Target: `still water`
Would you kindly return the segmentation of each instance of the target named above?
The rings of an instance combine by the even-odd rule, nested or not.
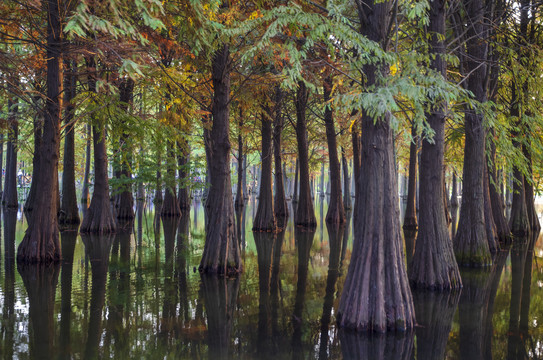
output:
[[[413,334],[378,336],[359,335],[337,329],[335,316],[352,248],[352,225],[350,219],[345,229],[327,229],[322,220],[326,212],[326,203],[317,198],[316,209],[319,224],[315,233],[296,232],[291,221],[285,231],[276,235],[251,232],[256,200],[251,199],[244,213],[245,221],[240,223],[244,271],[240,277],[227,279],[201,276],[196,270],[203,250],[205,223],[202,204],[196,200],[189,216],[160,222],[151,211],[143,211],[141,221],[130,224],[113,236],[81,236],[74,232],[62,232],[61,239],[64,262],[55,266],[18,266],[14,260],[15,250],[23,235],[26,223],[20,213],[3,212],[0,277],[0,357],[5,358],[87,359],[102,358],[153,358],[332,359],[510,359],[543,358],[543,336],[541,324],[543,313],[543,241],[537,236],[517,240],[509,249],[498,254],[491,269],[462,270],[464,287],[461,292],[440,294],[415,292],[414,297],[418,326]]]

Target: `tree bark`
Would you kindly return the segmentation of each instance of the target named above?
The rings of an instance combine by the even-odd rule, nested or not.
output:
[[[499,188],[500,181],[497,177],[495,159],[496,161],[496,148],[493,140],[490,140],[491,151],[487,158],[487,162],[491,164],[488,168],[487,174],[489,187],[489,192],[493,217],[496,228],[498,239],[501,241],[506,241],[510,236],[509,226],[504,214],[504,206],[502,198]]]
[[[97,233],[101,234],[114,233],[116,230],[116,225],[110,202],[109,191],[108,170],[105,131],[104,124],[96,124],[92,126],[94,155],[94,186],[93,193],[90,205],[85,214],[80,229],[80,233]],[[89,71],[89,91],[96,92],[96,66],[95,59],[91,57],[87,59],[87,64]]]
[[[256,215],[253,222],[253,231],[276,231],[277,225],[274,210],[272,183],[272,162],[273,158],[272,149],[272,122],[268,115],[261,114],[261,139],[262,169],[261,174],[258,205]],[[269,116],[272,112],[271,109],[266,105],[264,110]]]
[[[89,197],[89,180],[90,176],[91,154],[91,149],[92,129],[90,124],[87,124],[86,129],[87,129],[86,140],[85,168],[82,189],[81,202],[84,215],[88,209]]]
[[[8,99],[8,107],[9,111],[8,116],[8,139],[6,149],[6,165],[4,190],[2,198],[2,203],[4,207],[12,209],[18,209],[17,178],[17,156],[18,148],[17,143],[19,130],[18,121],[18,105],[12,95]],[[7,85],[12,87],[15,85]]]
[[[132,155],[132,150],[129,141],[130,134],[125,129],[120,137],[120,142],[119,146],[120,150],[120,165],[119,180],[122,182],[115,199],[116,215],[117,219],[128,221],[133,220],[135,216],[134,211],[134,201],[132,189],[132,175],[131,171]],[[129,78],[124,78],[119,86],[121,110],[127,112],[132,101],[134,85],[133,80]]]
[[[277,223],[279,229],[283,229],[286,225],[289,215],[288,206],[285,193],[284,170],[282,159],[282,140],[281,136],[284,125],[284,120],[282,111],[284,98],[284,94],[280,87],[276,85],[273,126],[273,140],[274,162],[274,168],[275,172],[274,179],[275,186],[274,203],[274,210]]]
[[[40,110],[38,110],[34,117],[33,122],[33,127],[34,149],[32,161],[33,166],[32,173],[32,179],[39,176],[40,172],[39,168],[40,164],[41,154],[41,147],[43,128],[43,121],[42,114]],[[37,182],[32,181],[28,194],[23,207],[25,213],[30,213],[33,209],[34,204],[37,190]],[[37,98],[35,100],[37,104],[39,102]]]
[[[326,217],[326,222],[332,224],[340,224],[345,222],[345,209],[342,201],[341,184],[341,168],[338,156],[336,135],[333,116],[333,112],[330,104],[325,107],[324,118],[329,154],[330,180],[330,197],[328,209]],[[333,80],[330,74],[325,78],[323,86],[324,102],[329,103],[331,98],[331,93],[333,85]]]
[[[350,181],[348,165],[343,147],[341,148],[342,156],[343,178],[344,182],[343,191],[343,202],[344,208],[346,212],[351,210],[352,208],[351,194],[350,185]]]
[[[532,159],[530,141],[528,146],[524,145],[523,148],[523,153],[527,161],[528,165],[528,172],[529,180],[525,179],[524,183],[525,191],[525,199],[529,224],[530,228],[533,232],[539,233],[541,229],[535,206],[535,198],[534,189],[532,184],[533,180]]]
[[[488,165],[485,158],[485,162],[484,166],[485,172],[483,175],[483,183],[484,201],[485,223],[488,243],[490,252],[493,254],[499,250],[499,245],[498,241],[497,228],[495,223],[493,214],[492,210],[492,206],[490,196],[490,187],[488,173]]]
[[[65,114],[65,132],[63,162],[62,187],[62,197],[59,220],[59,223],[64,226],[75,225],[80,223],[80,219],[78,210],[75,179],[75,125],[74,114],[75,108],[72,102],[76,95],[75,61],[64,60],[65,67],[64,72],[64,92]]]
[[[364,114],[362,121],[362,138],[361,161],[364,165],[361,169],[359,177],[359,193],[356,198],[355,209],[353,251],[338,310],[338,322],[339,326],[360,331],[384,332],[388,330],[407,331],[415,326],[415,313],[404,260],[399,213],[398,189],[394,153],[393,133],[390,123],[390,114],[386,113],[379,118],[375,119]],[[359,7],[359,17],[362,22],[360,29],[362,34],[386,48],[387,29],[383,25],[391,22],[392,1],[376,2],[371,1],[363,8]],[[364,67],[367,87],[378,83],[378,78],[387,76],[387,66],[383,64],[371,64]]]
[[[309,174],[309,159],[308,150],[306,110],[308,98],[308,89],[303,81],[299,81],[296,99],[296,115],[297,117],[296,132],[298,147],[299,173],[299,195],[295,217],[295,226],[311,229],[315,229],[317,224],[316,220],[311,192]]]
[[[292,203],[296,203],[298,202],[298,198],[299,180],[299,163],[298,158],[296,158],[295,165],[295,172],[294,187],[292,199]]]
[[[404,216],[403,229],[412,230],[416,230],[418,227],[416,206],[417,178],[417,171],[418,147],[419,139],[416,130],[415,124],[413,121],[411,132],[412,139],[410,143],[409,169],[408,174],[408,189],[405,213]]]
[[[210,185],[209,193],[206,203],[207,222],[206,227],[206,238],[201,262],[198,269],[202,272],[225,274],[241,272],[241,260],[239,246],[236,234],[230,172],[230,152],[231,146],[229,138],[230,121],[229,116],[230,90],[230,75],[231,63],[228,45],[223,45],[214,53],[212,65],[212,77],[214,92],[212,110],[212,127],[205,140],[207,157],[210,161],[208,164]]]
[[[37,182],[39,191],[36,196],[35,207],[23,239],[18,248],[17,258],[19,262],[29,263],[58,261],[61,257],[61,251],[59,241],[59,231],[57,218],[58,208],[58,169],[60,134],[60,125],[61,111],[60,107],[61,83],[60,63],[61,59],[61,38],[62,28],[60,20],[59,0],[48,0],[47,5],[48,22],[47,31],[47,96],[44,115],[43,138],[41,154],[40,176],[32,180]]]
[[[244,120],[243,117],[243,113],[240,109],[240,118],[238,124],[238,154],[237,161],[238,159],[237,176],[238,176],[236,197],[235,202],[235,208],[238,209],[244,207],[245,204],[244,197],[243,175],[244,171],[244,151],[243,136],[242,132]]]
[[[166,175],[165,184],[166,186],[163,205],[161,211],[161,216],[173,216],[177,217],[181,215],[181,213],[177,199],[176,192],[176,185],[175,177],[176,173],[175,164],[175,155],[173,150],[175,142],[169,141],[167,142],[166,169]]]
[[[491,258],[485,229],[483,181],[485,154],[485,134],[483,114],[473,109],[465,109],[465,141],[462,198],[458,228],[454,242],[455,255],[459,264],[466,266],[483,266],[491,264]],[[468,27],[466,31],[467,39],[466,43],[467,53],[464,66],[467,77],[467,89],[473,93],[477,101],[485,103],[487,99],[486,79],[487,75],[487,46],[488,25],[485,15],[485,2],[481,0],[465,0]]]
[[[409,278],[412,286],[433,290],[445,290],[458,289],[462,287],[462,282],[454,254],[446,217],[446,195],[444,189],[444,173],[443,169],[445,136],[445,110],[446,104],[439,98],[431,112],[427,114],[427,120],[429,125],[434,132],[433,143],[426,138],[422,140],[421,162],[419,167],[420,189],[425,189],[419,193],[419,207],[420,221],[413,259],[409,272]],[[430,43],[433,56],[430,67],[445,78],[446,74],[446,63],[443,57],[446,51],[444,42],[445,34],[445,24],[446,0],[434,0],[430,5],[430,21],[428,31],[431,37]]]
[[[189,191],[189,184],[191,180],[189,177],[190,175],[190,148],[188,143],[185,138],[183,138],[177,142],[178,152],[178,169],[180,184],[178,192],[178,201],[181,214],[186,213],[184,212],[190,213],[191,195]]]

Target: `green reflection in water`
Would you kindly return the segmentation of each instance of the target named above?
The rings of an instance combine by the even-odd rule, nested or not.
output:
[[[500,252],[491,269],[469,269],[463,271],[464,290],[451,294],[413,293],[418,321],[416,333],[370,336],[340,331],[335,324],[335,315],[352,248],[352,225],[350,221],[343,227],[328,227],[321,221],[328,205],[317,197],[316,210],[319,223],[316,232],[300,232],[289,222],[285,230],[276,234],[251,232],[255,200],[251,199],[243,211],[237,214],[242,249],[244,272],[234,279],[203,276],[196,272],[203,249],[205,221],[202,204],[196,201],[187,217],[159,219],[149,208],[139,214],[135,223],[121,224],[119,233],[109,237],[80,236],[74,231],[61,233],[64,260],[57,266],[31,266],[17,267],[14,260],[16,245],[21,241],[26,224],[20,214],[3,212],[0,290],[0,358],[117,358],[244,358],[249,359],[316,358],[320,359],[361,358],[383,359],[542,358],[543,275],[543,246],[540,238],[517,239],[510,251]]]

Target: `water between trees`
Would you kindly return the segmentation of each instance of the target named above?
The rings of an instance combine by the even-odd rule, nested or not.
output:
[[[2,213],[0,284],[0,353],[3,358],[220,358],[411,359],[518,359],[543,357],[543,329],[540,325],[543,314],[543,242],[538,235],[516,241],[497,255],[491,268],[462,270],[463,290],[455,293],[413,292],[417,321],[415,333],[374,336],[362,335],[338,329],[335,324],[335,317],[352,247],[352,227],[350,214],[346,227],[329,231],[323,221],[327,205],[325,199],[317,198],[316,206],[318,226],[315,233],[296,231],[291,220],[285,231],[277,234],[252,232],[252,223],[256,210],[256,201],[252,197],[238,219],[244,269],[240,277],[228,278],[202,276],[196,271],[203,251],[205,220],[202,202],[194,201],[190,216],[160,219],[148,208],[134,224],[121,224],[117,233],[109,236],[80,236],[74,231],[60,233],[64,262],[49,266],[16,266],[15,249],[23,237],[27,222],[20,213],[6,211]],[[415,234],[406,232],[406,253],[409,261]]]

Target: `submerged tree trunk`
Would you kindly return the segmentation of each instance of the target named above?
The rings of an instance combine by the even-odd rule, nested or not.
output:
[[[121,161],[120,162],[120,170],[119,177],[122,182],[115,200],[116,214],[117,219],[126,220],[133,220],[135,216],[133,206],[134,208],[134,200],[132,190],[132,172],[131,174],[132,152],[129,142],[129,132],[124,130],[120,137],[120,145],[119,143]],[[133,79],[127,78],[123,79],[119,87],[121,108],[124,112],[128,112],[129,107],[132,100],[134,85]]]
[[[19,128],[18,123],[18,105],[12,94],[8,99],[8,107],[9,111],[8,116],[8,139],[6,149],[6,160],[5,179],[4,190],[2,198],[2,202],[3,206],[12,209],[18,208],[17,179],[17,156],[18,148],[17,144]]]
[[[418,226],[416,209],[417,173],[418,145],[419,141],[415,124],[413,121],[411,132],[412,139],[410,143],[409,169],[408,174],[408,189],[405,213],[404,216],[403,229],[412,230],[416,230]]]
[[[275,175],[274,176],[275,189],[274,200],[274,210],[278,228],[283,229],[286,225],[286,223],[289,216],[288,206],[285,193],[284,172],[284,168],[282,160],[282,140],[281,136],[284,125],[284,120],[282,111],[284,94],[278,85],[276,88],[273,125],[273,143]]]
[[[241,271],[241,261],[239,245],[236,234],[230,172],[230,152],[231,146],[229,138],[230,121],[229,116],[230,90],[230,77],[231,61],[228,45],[223,45],[214,53],[212,65],[212,76],[214,92],[212,110],[212,127],[205,139],[207,156],[210,161],[208,164],[210,185],[209,193],[206,203],[207,222],[206,227],[206,238],[201,262],[199,268],[201,272],[228,274]]]
[[[76,95],[75,61],[64,61],[65,67],[64,74],[64,85],[65,121],[65,133],[63,161],[62,188],[62,197],[59,220],[59,223],[64,226],[75,225],[80,223],[80,219],[78,210],[75,179],[75,125],[74,114],[75,108],[72,102]]]
[[[274,210],[272,184],[272,121],[266,115],[262,114],[261,119],[262,165],[259,194],[259,198],[257,210],[253,223],[253,231],[275,231],[277,226]],[[268,114],[272,113],[269,106],[265,111]]]
[[[29,220],[28,226],[23,239],[18,248],[17,260],[24,263],[37,262],[44,263],[61,260],[61,251],[59,241],[59,231],[57,218],[58,208],[58,169],[60,134],[60,125],[61,111],[60,107],[61,83],[60,63],[61,59],[61,27],[59,1],[55,0],[48,0],[47,5],[48,22],[47,31],[47,96],[44,117],[43,138],[41,155],[40,176],[32,180],[38,182],[38,191],[35,203],[35,210]]]
[[[178,201],[181,214],[189,213],[190,211],[191,196],[189,192],[189,186],[191,179],[189,179],[190,173],[190,148],[185,138],[182,138],[177,145],[179,153],[178,156],[178,169],[180,184],[178,192]]]
[[[161,211],[161,216],[180,216],[181,213],[177,199],[176,192],[176,185],[175,177],[176,173],[175,166],[175,155],[173,149],[175,144],[171,141],[167,141],[167,148],[168,146],[166,157],[166,175],[165,184],[166,186],[163,205]]]
[[[90,205],[85,214],[80,229],[80,233],[96,233],[105,234],[115,232],[116,228],[115,220],[110,203],[106,144],[105,131],[105,124],[97,124],[92,126],[94,155],[94,186],[93,193]],[[91,57],[88,60],[87,64],[89,71],[89,90],[96,93],[96,66],[95,59]]]
[[[483,114],[474,109],[465,109],[465,141],[462,198],[458,228],[454,242],[455,255],[459,264],[466,266],[483,266],[492,263],[485,228],[483,180],[485,156],[485,130]],[[465,72],[467,76],[467,89],[473,93],[477,101],[484,103],[487,99],[486,79],[487,73],[487,45],[488,24],[485,18],[485,2],[481,0],[470,0],[465,2],[468,27],[465,34],[468,38],[466,42],[467,54],[465,61]]]
[[[316,221],[310,185],[309,172],[309,159],[308,150],[306,110],[308,98],[308,89],[303,81],[299,81],[296,99],[296,113],[297,117],[296,132],[298,147],[298,155],[300,175],[299,197],[294,222],[296,226],[312,229],[316,229]]]
[[[421,160],[419,168],[420,188],[424,190],[419,193],[420,204],[419,209],[420,218],[418,233],[415,245],[415,250],[409,272],[409,278],[412,285],[425,289],[436,290],[443,290],[458,289],[462,287],[462,283],[458,267],[453,250],[452,241],[449,235],[448,226],[445,216],[446,206],[444,187],[444,173],[443,168],[445,136],[445,103],[440,99],[435,99],[438,101],[432,111],[427,114],[427,121],[434,133],[433,142],[426,138],[422,142]],[[428,31],[431,37],[431,51],[435,56],[429,66],[444,77],[446,76],[445,47],[443,40],[445,36],[445,0],[434,0],[430,5],[430,22]]]
[[[339,224],[345,222],[345,209],[342,201],[341,184],[341,168],[338,156],[336,135],[331,104],[328,104],[325,109],[324,113],[324,117],[329,154],[330,178],[330,196],[329,205],[326,217],[326,222],[329,223]],[[329,103],[331,97],[331,93],[333,85],[333,81],[331,76],[327,76],[324,82],[323,88],[324,94],[324,101]]]
[[[386,113],[379,118],[375,119],[364,114],[362,121],[361,173],[359,179],[359,193],[356,198],[355,209],[356,214],[352,256],[344,286],[338,311],[338,322],[339,326],[359,331],[384,332],[388,330],[407,331],[415,327],[415,312],[404,260],[399,213],[398,188],[394,155],[393,133],[390,123],[390,114]],[[391,20],[392,1],[369,2],[366,8],[359,7],[359,18],[365,22],[361,26],[361,33],[372,40],[385,45],[387,30],[383,24],[388,24]],[[381,76],[387,77],[386,64],[373,64],[364,66],[367,86],[377,85]]]
[[[86,147],[85,164],[85,168],[83,181],[82,188],[81,202],[84,214],[88,208],[89,198],[89,180],[90,176],[91,154],[91,150],[92,130],[91,125],[87,123],[86,130]]]

